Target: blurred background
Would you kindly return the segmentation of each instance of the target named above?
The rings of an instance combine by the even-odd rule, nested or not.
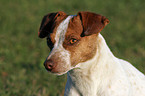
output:
[[[41,40],[43,39],[38,38],[38,30],[42,19],[44,15],[48,13],[60,11],[64,11],[68,14],[77,14],[78,11],[89,11],[97,13],[107,17],[110,21],[110,24],[107,25],[101,33],[102,33],[114,55],[122,59],[124,59],[130,62],[137,68],[142,72],[145,73],[145,63],[144,65],[145,59],[145,0],[84,0],[80,0],[82,1],[76,0],[0,0],[0,96],[63,96],[66,79],[66,75],[60,76],[56,76],[51,74],[47,72],[43,66],[43,62],[49,53],[49,49],[46,44],[46,40]]]

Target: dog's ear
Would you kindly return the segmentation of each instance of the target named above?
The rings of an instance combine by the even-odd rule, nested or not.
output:
[[[83,30],[82,36],[86,36],[94,34],[98,34],[109,22],[109,20],[105,17],[98,14],[93,13],[89,12],[79,12],[77,15],[78,17],[79,15],[82,22]]]
[[[39,30],[38,35],[40,38],[44,38],[44,37],[48,36],[48,35],[51,31],[51,29],[52,31],[55,23],[56,25],[56,20],[59,16],[60,17],[59,20],[64,18],[66,15],[64,12],[60,11],[55,13],[50,13],[43,17]]]

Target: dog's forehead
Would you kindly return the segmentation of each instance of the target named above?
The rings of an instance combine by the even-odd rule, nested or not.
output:
[[[75,15],[76,16],[72,16],[74,17],[70,19],[67,30],[66,35],[67,36],[73,35],[80,36],[83,30],[82,23],[80,19],[80,17]]]
[[[55,40],[58,41],[61,39],[64,40],[66,32],[67,32],[68,27],[70,20],[72,17],[73,16],[68,16],[67,18],[60,23],[56,31]]]
[[[48,35],[48,38],[50,38],[52,42],[56,42],[55,41],[56,34],[59,28],[60,31],[59,27],[63,25],[61,23],[65,20],[67,20],[65,19],[69,16],[63,15],[58,17],[52,22],[52,27],[51,31]]]
[[[80,36],[83,30],[83,29],[80,18],[78,18],[80,17],[75,15],[72,15],[68,16],[56,25],[55,26],[52,32],[49,36],[52,40],[54,42],[57,40],[54,38],[58,37],[56,38],[61,38],[63,35],[63,37],[74,36]]]

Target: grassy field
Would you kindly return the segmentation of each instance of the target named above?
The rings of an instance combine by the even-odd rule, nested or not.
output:
[[[145,74],[145,63],[144,65],[145,59],[145,25],[145,0],[117,0],[119,1],[113,0],[84,0],[80,1],[76,0],[69,1],[71,0],[0,0],[0,96],[63,96],[64,89],[66,80],[66,75],[60,76],[56,76],[48,73],[43,66],[43,62],[49,53],[49,49],[46,45],[46,41],[38,38],[37,34],[42,17],[47,13],[59,11],[63,11],[69,14],[77,14],[78,11],[89,11],[101,14],[105,16],[110,19],[110,23],[102,32],[103,36],[105,37],[108,44],[112,51],[113,51],[114,55],[120,58],[125,59],[130,62],[141,71]]]

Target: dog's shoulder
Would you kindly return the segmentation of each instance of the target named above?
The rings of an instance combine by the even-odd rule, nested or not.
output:
[[[137,95],[138,94],[144,94],[143,89],[145,92],[145,75],[138,70],[136,69],[138,68],[136,68],[130,63],[124,60],[120,59],[118,60],[120,60],[120,64],[121,64],[126,74],[126,76],[128,79],[130,83],[130,86],[132,86],[132,90],[135,92],[133,93]],[[139,95],[141,96],[145,96],[145,95]]]
[[[131,76],[135,77],[136,76],[142,78],[144,78],[145,81],[145,75],[142,73],[130,63],[127,61],[120,59],[119,60],[121,65],[126,72],[129,77]]]

